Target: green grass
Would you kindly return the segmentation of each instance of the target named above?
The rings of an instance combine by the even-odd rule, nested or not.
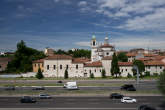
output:
[[[133,80],[137,78],[133,77],[131,78],[123,77],[117,77],[119,78],[111,77],[112,76],[104,78],[99,77],[91,78],[71,78],[65,79],[61,77],[59,78],[53,78],[55,77],[51,78],[45,78],[40,80],[43,80],[116,80],[114,79],[118,80],[116,79],[123,80]],[[25,78],[19,77],[21,78],[0,78],[0,80],[38,80],[40,79],[34,78],[36,77]],[[158,79],[158,76],[148,76],[146,77],[140,78],[141,80],[145,80],[145,79],[149,80],[154,79]]]

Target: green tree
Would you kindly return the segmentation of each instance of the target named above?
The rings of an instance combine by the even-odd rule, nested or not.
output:
[[[161,93],[165,95],[165,71],[163,71],[160,75],[158,79],[158,88],[161,92]]]
[[[133,65],[136,65],[138,68],[140,76],[142,77],[142,72],[146,71],[145,70],[145,66],[143,62],[139,60],[134,60]],[[134,76],[137,74],[137,71],[133,70]]]
[[[124,62],[128,62],[128,56],[127,58],[126,53],[122,52],[117,55],[118,59],[118,61]]]
[[[104,68],[102,71],[102,78],[106,78],[106,73]]]
[[[115,75],[117,79],[118,74],[119,76],[120,74],[120,72],[118,64],[118,59],[115,53],[114,53],[112,57],[111,68],[111,75],[114,76]]]
[[[12,61],[8,63],[7,68],[7,72],[27,72],[32,71],[32,61],[40,59],[45,57],[44,53],[35,49],[27,47],[25,44],[25,43],[22,39],[17,45],[17,49],[13,57]]]
[[[73,52],[73,57],[76,58],[81,57],[90,58],[91,56],[91,51],[89,50],[79,49],[81,50],[77,50]]]
[[[90,75],[90,78],[94,78],[94,74],[92,72]]]
[[[69,75],[68,77],[68,70],[66,69],[64,74],[64,78],[67,79],[68,79]]]
[[[44,77],[42,73],[40,68],[39,68],[37,73],[36,76],[37,79],[43,79]]]

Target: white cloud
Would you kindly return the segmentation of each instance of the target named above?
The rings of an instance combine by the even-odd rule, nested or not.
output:
[[[137,36],[131,37],[133,36],[122,37],[114,39],[113,38],[112,44],[113,44],[118,48],[130,49],[131,48],[149,48],[156,49],[154,48],[159,49],[164,49],[165,39],[163,36],[165,35],[161,35],[159,36],[151,36],[153,37],[149,36]]]
[[[78,4],[78,6],[86,6],[87,4],[87,2],[85,1],[80,1]]]
[[[160,9],[156,9],[154,13],[150,14],[140,17],[136,17],[132,19],[128,19],[124,25],[118,26],[118,28],[120,28],[130,30],[156,30],[154,29],[159,30],[163,30],[165,27],[165,21],[164,23],[165,17],[165,8],[158,8]]]
[[[80,46],[89,47],[90,46],[90,42],[89,42],[83,41],[85,42],[77,42],[74,44]]]

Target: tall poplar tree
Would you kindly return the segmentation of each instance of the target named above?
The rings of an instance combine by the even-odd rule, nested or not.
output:
[[[118,74],[119,76],[120,74],[120,72],[118,64],[118,59],[115,53],[114,53],[112,57],[111,68],[111,75],[114,76],[115,75],[117,79]]]

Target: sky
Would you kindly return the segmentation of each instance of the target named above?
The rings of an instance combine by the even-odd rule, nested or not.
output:
[[[24,40],[27,46],[37,49],[42,50],[47,47],[55,49],[62,49],[66,50],[76,48],[90,49],[90,42],[93,34],[99,43],[103,42],[105,37],[108,36],[110,44],[114,45],[117,50],[126,50],[134,48],[155,49],[165,49],[165,0],[0,0],[0,51],[8,51],[16,49],[16,45],[20,40]]]

